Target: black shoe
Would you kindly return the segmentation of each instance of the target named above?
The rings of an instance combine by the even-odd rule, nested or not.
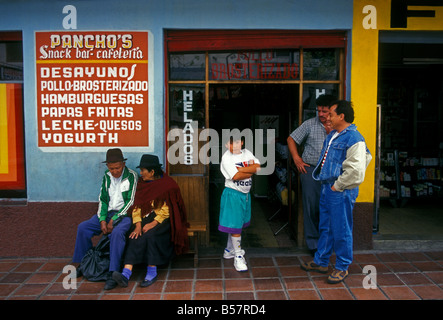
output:
[[[112,275],[111,271],[108,275],[107,280],[106,279],[104,290],[109,290],[113,289],[117,286],[117,282],[113,279],[112,280]]]
[[[122,287],[127,287],[128,285],[128,281],[129,281],[122,273],[115,271],[112,274],[112,278],[116,283]]]
[[[156,282],[156,281],[158,277],[157,276],[155,277],[151,280],[145,280],[147,279],[143,280],[143,281],[140,286],[143,287],[147,287],[151,285],[155,282]]]

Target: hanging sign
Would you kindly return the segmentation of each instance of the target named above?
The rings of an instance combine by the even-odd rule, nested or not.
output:
[[[77,147],[122,146],[135,147],[148,145],[148,32],[76,32],[36,32],[36,91],[38,126],[38,147]]]

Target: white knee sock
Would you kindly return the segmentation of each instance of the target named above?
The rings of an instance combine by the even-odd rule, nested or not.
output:
[[[242,255],[241,252],[241,236],[237,237],[233,237],[231,234],[231,239],[234,250],[236,256],[238,255]]]
[[[232,244],[231,236],[229,233],[227,239],[227,244],[226,248],[229,252],[234,251],[233,242]]]

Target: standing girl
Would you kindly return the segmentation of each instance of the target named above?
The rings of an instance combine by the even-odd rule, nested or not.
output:
[[[259,160],[247,149],[242,149],[244,143],[241,139],[235,140],[232,136],[226,146],[228,149],[222,157],[221,164],[221,171],[225,179],[225,188],[221,197],[219,225],[218,229],[222,232],[228,233],[228,237],[227,246],[224,252],[224,258],[229,259],[234,258],[234,266],[237,271],[248,271],[244,253],[241,247],[241,235],[242,229],[250,226],[251,212],[251,200],[250,191],[252,184],[252,175],[256,173],[260,170]]]

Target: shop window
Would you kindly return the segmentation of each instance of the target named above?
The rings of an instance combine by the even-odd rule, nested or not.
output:
[[[290,51],[288,50],[266,50],[262,51],[237,51],[221,53],[209,53],[209,80],[296,80],[300,78],[299,69],[299,50]]]
[[[183,130],[190,125],[190,120],[195,121],[199,131],[205,127],[210,125],[207,110],[211,110],[210,102],[212,96],[216,94],[218,98],[223,97],[229,97],[227,87],[216,85],[229,83],[238,85],[255,84],[286,84],[297,85],[299,94],[298,108],[291,108],[290,127],[290,132],[304,121],[315,116],[317,109],[315,101],[321,94],[329,94],[341,99],[344,95],[344,48],[268,49],[257,50],[237,49],[226,51],[186,52],[171,52],[168,56],[168,127],[168,136],[175,129]],[[172,174],[204,173],[205,169],[198,160],[198,151],[202,142],[194,139],[192,145],[189,141],[189,135],[176,136],[168,140],[168,157],[179,160],[179,162],[168,160],[170,164],[169,169]],[[186,111],[184,93],[189,91],[193,93],[192,111]],[[190,151],[194,152],[189,165],[183,157],[189,157]],[[175,146],[170,153],[171,146]]]
[[[340,65],[339,54],[339,50],[335,49],[331,49],[308,49],[304,50],[303,65],[303,70],[304,80],[339,80],[339,69]]]
[[[325,94],[334,96],[339,97],[339,84],[321,83],[316,83],[312,84],[310,83],[308,84],[304,84],[303,89],[303,109],[302,122],[308,119],[316,116],[317,109],[316,100],[318,96]]]
[[[167,75],[166,84],[168,89],[167,130],[168,135],[175,129],[182,130],[184,135],[192,119],[199,132],[210,125],[211,98],[215,95],[219,98],[229,96],[226,84],[238,86],[272,84],[279,86],[290,85],[296,90],[298,101],[289,108],[289,132],[306,120],[316,115],[315,99],[321,94],[330,94],[340,99],[344,97],[344,75],[346,36],[341,32],[324,32],[268,31],[264,33],[260,31],[168,31],[164,41],[167,52]],[[193,140],[192,150],[194,154],[189,164],[185,164],[185,160],[177,157],[180,150],[191,151],[190,137],[186,135],[186,139],[177,136],[169,138],[167,144],[169,168],[171,174],[205,174],[205,166],[199,161],[197,152],[205,142]],[[184,104],[187,91],[193,92],[192,111],[186,111]],[[171,159],[181,159],[178,163]],[[275,111],[271,108],[265,112]],[[183,144],[180,148],[178,142]]]
[[[23,54],[21,36],[21,32],[0,32],[0,198],[22,198],[26,197],[24,153],[23,109]]]
[[[0,40],[0,81],[23,81],[23,66],[22,41],[4,41]]]
[[[200,132],[205,128],[205,89],[204,85],[177,84],[169,86],[169,121],[168,142],[169,146],[168,151],[168,162],[170,165],[170,172],[173,174],[196,174],[203,173],[204,167],[199,158],[199,150],[204,141],[199,141]]]
[[[191,53],[189,54],[171,54],[169,58],[169,76],[170,80],[205,80],[205,53]]]

